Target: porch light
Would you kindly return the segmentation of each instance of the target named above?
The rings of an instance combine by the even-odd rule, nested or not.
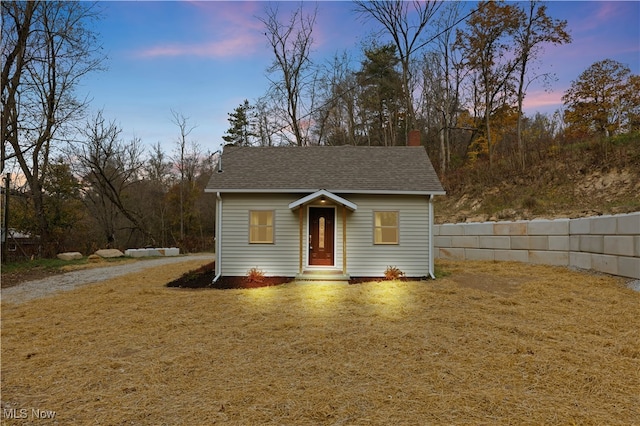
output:
[[[326,199],[324,195],[323,195],[320,200],[320,201],[322,204],[326,203]]]

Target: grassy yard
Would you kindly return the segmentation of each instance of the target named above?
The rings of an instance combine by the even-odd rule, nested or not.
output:
[[[21,305],[2,304],[2,403],[4,424],[23,424],[7,418],[10,409],[28,410],[28,420],[36,424],[53,424],[52,420],[34,420],[31,409],[54,411],[57,424],[94,425],[183,425],[224,423],[240,425],[277,424],[281,425],[554,424],[631,425],[640,420],[640,294],[623,287],[620,280],[550,267],[488,262],[438,262],[446,277],[430,282],[385,282],[356,285],[293,284],[249,290],[182,290],[165,288],[164,284],[205,261],[160,267]]]

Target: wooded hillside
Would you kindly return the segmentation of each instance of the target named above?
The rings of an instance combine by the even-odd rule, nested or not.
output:
[[[492,170],[487,167],[486,161],[479,161],[446,173],[441,177],[448,195],[436,198],[435,214],[437,223],[445,223],[510,220],[541,218],[571,218],[605,214],[617,214],[640,210],[640,133],[611,138],[604,141],[593,140],[562,146],[549,147],[548,155],[535,160],[523,171],[514,170],[504,161]]]

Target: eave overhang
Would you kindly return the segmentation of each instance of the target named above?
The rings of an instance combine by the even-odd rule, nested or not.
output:
[[[427,196],[434,195],[446,195],[446,191],[442,190],[418,190],[414,191],[408,190],[354,190],[339,189],[335,190],[324,190],[335,195],[336,193],[359,194],[386,195],[423,195]],[[204,192],[207,193],[287,193],[303,193],[313,191],[320,191],[320,189],[306,189],[302,188],[296,189],[289,188],[281,189],[241,189],[219,188],[205,188]]]

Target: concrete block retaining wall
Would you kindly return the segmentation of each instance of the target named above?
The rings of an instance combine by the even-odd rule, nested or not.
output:
[[[640,212],[628,214],[571,219],[446,224],[434,225],[434,247],[435,257],[445,259],[514,261],[562,266],[569,266],[598,271],[631,278],[640,279]]]
[[[139,257],[162,256],[179,256],[179,248],[144,248],[142,249],[129,249],[125,250],[125,255],[132,257]]]

